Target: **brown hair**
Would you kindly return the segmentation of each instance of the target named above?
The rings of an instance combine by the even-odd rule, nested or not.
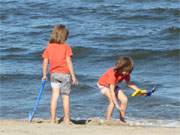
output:
[[[51,39],[50,37],[49,43],[60,43],[58,44],[63,43],[67,40],[67,39],[69,32],[67,28],[66,29],[65,25],[59,24],[61,25],[56,25],[53,30],[51,34]]]
[[[116,66],[115,64],[115,69],[114,70],[118,72],[122,72],[125,71],[131,73],[133,69],[134,63],[131,57],[123,56],[119,57],[119,59],[117,61]]]

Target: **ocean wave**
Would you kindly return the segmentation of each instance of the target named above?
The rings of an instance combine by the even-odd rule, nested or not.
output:
[[[13,54],[7,54],[9,55],[4,55],[0,57],[0,60],[12,60],[25,61],[29,61],[33,60],[34,61],[39,60],[37,61],[41,60],[41,55],[38,55],[38,56],[34,54],[35,55],[27,54],[20,54],[22,55],[18,54],[19,55]]]
[[[164,107],[175,108],[180,108],[180,102],[178,103],[167,104],[165,105],[160,105],[160,107]]]
[[[90,14],[96,13],[98,9],[97,9],[94,7],[84,7],[80,6],[78,7],[74,7],[66,8],[67,12],[68,13],[70,13],[74,15],[80,14],[79,15],[87,14],[85,15]]]
[[[10,53],[19,52],[23,52],[27,50],[28,49],[15,47],[11,47],[9,48],[1,49],[0,52],[6,52]]]
[[[180,49],[168,50],[158,51],[160,50],[155,51],[157,50],[150,50],[136,49],[137,50],[133,50],[129,52],[129,55],[134,58],[137,59],[142,59],[147,58],[158,57],[156,58],[163,57],[180,57]]]
[[[148,13],[144,13],[138,14],[139,13],[135,13],[133,14],[132,14],[125,16],[120,17],[119,19],[129,20],[134,21],[132,20],[136,21],[145,20],[145,21],[149,20],[153,21],[151,20],[160,20],[168,18],[165,16],[164,16],[160,15],[162,16],[158,15],[154,14],[154,15]]]
[[[1,55],[0,59],[3,60],[24,60],[22,61],[27,60],[27,61],[30,60],[41,60],[42,58],[42,56],[43,50],[41,51],[37,51],[29,53],[24,54],[26,53],[20,54],[21,53],[15,54],[9,54]],[[76,46],[77,47],[73,47],[73,51],[75,59],[76,58],[80,58],[94,54],[96,54],[99,49],[97,48],[86,47]],[[24,50],[20,48],[10,48],[8,49],[4,49],[1,51],[5,51],[9,53],[13,51],[14,50],[18,52],[20,52]]]
[[[41,79],[42,75],[40,74],[27,74],[16,73],[12,74],[0,74],[0,81],[4,81],[15,80],[23,79],[21,80],[28,79]],[[97,79],[96,81],[97,77],[90,75],[86,75],[78,74],[78,80],[81,82],[92,82],[97,81]],[[85,87],[87,87],[83,85],[83,84],[80,86]]]
[[[88,38],[91,40],[97,42],[103,42],[104,43],[109,42],[107,43],[117,42],[126,41],[134,39],[138,39],[146,37],[145,35],[141,35],[143,36],[139,35],[138,36],[134,35],[133,36],[131,35],[122,35],[124,34],[120,35],[114,34],[111,34],[103,36]]]
[[[94,37],[90,39],[97,42],[102,42],[100,41],[105,42],[110,42],[114,41],[112,42],[116,41],[115,42],[129,39],[128,36],[122,35],[109,35],[105,37],[98,36],[100,37]]]
[[[176,26],[171,26],[173,27],[169,27],[161,31],[163,32],[161,33],[166,32],[174,34],[178,34],[180,37],[180,28]]]
[[[0,79],[1,83],[4,82],[14,81],[21,80],[30,80],[34,79],[39,80],[41,79],[42,75],[38,75],[24,74],[18,74],[20,73],[16,74],[17,73],[13,74],[0,74]]]
[[[96,57],[95,61],[102,60],[109,60],[116,59],[120,56],[122,55],[126,56],[130,56],[134,59],[137,60],[141,60],[149,58],[161,58],[159,57],[168,58],[179,58],[180,56],[180,49],[168,50],[151,50],[139,49],[123,50],[115,49],[117,50],[111,49],[112,50],[94,48],[90,47],[86,47],[76,46],[78,47],[73,47],[74,57],[75,59],[84,58],[89,58],[88,56]],[[39,61],[42,59],[42,55],[43,51],[35,51],[37,52],[33,52],[25,54],[12,54],[2,55],[0,58],[2,60],[14,60],[31,61],[31,60],[35,61]],[[17,49],[17,51],[21,51],[21,49],[14,48],[13,48],[9,50],[7,48],[7,51],[15,50]],[[107,53],[108,51],[108,55]]]
[[[8,17],[7,15],[1,14],[0,17],[0,19],[2,22],[6,20]]]
[[[152,40],[156,39],[157,41],[157,37],[159,40],[171,40],[172,42],[173,43],[177,45],[179,44],[180,30],[180,28],[176,26],[170,26],[168,27],[167,27],[158,32],[156,37],[154,38],[152,38]]]
[[[42,59],[42,56],[41,56],[43,52],[44,51],[35,51],[37,52],[33,52],[25,54],[26,53],[20,54],[13,54],[1,55],[0,59],[3,60],[17,60],[22,61],[20,60],[25,61],[30,61],[28,60],[32,61],[30,60],[36,61],[37,60],[38,61]]]
[[[109,19],[116,20],[134,21],[139,21],[143,20],[145,21],[150,20],[150,21],[154,20],[156,21],[165,20],[169,18],[169,17],[176,18],[176,17],[178,18],[180,14],[180,9],[176,8],[158,8],[142,9],[120,9],[118,6],[116,10],[101,10],[97,12],[100,15],[108,17]],[[122,14],[119,14],[120,13]]]
[[[118,58],[120,56],[129,56],[133,58],[135,60],[139,60],[150,59],[157,58],[159,59],[160,57],[167,58],[180,58],[180,49],[170,50],[162,50],[164,51],[156,50],[152,50],[138,49],[134,49],[132,50],[117,50],[109,52],[108,55],[101,55],[101,57],[96,58],[95,61],[101,61],[99,60],[103,61],[114,60]]]
[[[75,86],[77,87],[73,89],[77,92],[75,93],[76,95],[79,94],[83,95],[85,92],[87,94],[91,92],[91,90],[95,89],[90,85],[86,83],[81,83],[77,86]]]
[[[179,16],[180,14],[180,9],[176,8],[170,8],[156,7],[156,8],[142,9],[136,10],[133,12],[139,12],[146,13],[144,12],[149,13],[154,13],[160,15],[165,14],[163,15],[167,14],[165,15],[171,14],[177,16]]]
[[[32,26],[32,28],[43,29],[52,29],[53,26],[51,25],[35,25],[37,26]],[[33,16],[30,18],[36,19],[41,18],[41,16]]]
[[[97,51],[101,49],[88,47],[77,46],[75,47],[73,47],[74,56],[80,58],[91,55],[92,54],[99,52]]]
[[[78,74],[78,78],[80,81],[84,81],[89,82],[98,81],[96,80],[97,76],[90,75],[86,75]]]
[[[135,118],[137,119],[133,118],[129,118],[128,121],[128,122],[131,126],[135,125],[138,126],[142,126],[153,127],[151,126],[156,127],[178,127],[178,128],[180,127],[180,123],[179,120],[171,120],[155,119],[149,119]]]

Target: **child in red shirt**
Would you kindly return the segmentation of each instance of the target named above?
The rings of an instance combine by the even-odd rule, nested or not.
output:
[[[78,79],[77,81],[75,73],[74,71],[71,57],[73,55],[71,47],[65,42],[67,40],[68,34],[69,33],[67,28],[63,25],[58,25],[56,26],[55,26],[50,39],[48,46],[43,53],[42,57],[44,58],[43,63],[43,75],[42,79],[47,79],[47,73],[48,63],[50,64],[51,82],[52,91],[51,104],[51,120],[53,123],[56,122],[57,101],[60,94],[62,95],[63,104],[64,112],[64,121],[66,124],[70,124],[70,102],[71,82],[71,78],[72,80],[72,84],[78,84]]]
[[[107,108],[106,119],[106,120],[110,120],[111,119],[114,107],[116,107],[120,112],[120,122],[126,123],[125,118],[126,110],[128,102],[128,98],[127,97],[118,85],[118,84],[124,80],[126,80],[125,81],[129,87],[137,91],[141,90],[134,84],[130,81],[130,75],[133,69],[134,63],[133,65],[133,60],[129,57],[120,57],[117,62],[115,66],[116,67],[112,67],[105,72],[100,78],[97,84],[103,95],[107,97],[109,102],[109,104]]]

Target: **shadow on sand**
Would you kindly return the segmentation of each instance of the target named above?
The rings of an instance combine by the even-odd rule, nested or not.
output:
[[[113,120],[107,121],[103,119],[95,118],[91,118],[89,119],[71,119],[72,124],[77,125],[117,125],[117,126],[121,125],[122,126],[126,126],[130,124],[120,122],[119,120]],[[33,123],[51,123],[49,120],[35,119]],[[61,117],[57,122],[57,124],[59,124],[63,123],[63,117]]]
[[[81,119],[79,120],[71,119],[71,122],[74,124],[84,125],[89,123],[93,120],[89,119]],[[59,123],[63,122],[63,117],[59,119],[58,122]]]

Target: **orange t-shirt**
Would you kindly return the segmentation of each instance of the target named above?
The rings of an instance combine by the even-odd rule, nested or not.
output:
[[[110,87],[110,84],[117,85],[119,85],[117,84],[124,80],[127,82],[131,81],[130,80],[130,74],[126,75],[119,74],[114,71],[114,67],[112,67],[106,71],[100,78],[98,82],[99,84],[106,87]]]
[[[50,64],[50,72],[52,73],[57,72],[70,73],[68,66],[67,67],[66,57],[72,56],[73,55],[71,47],[67,44],[60,44],[54,43],[50,43],[43,53],[42,57],[48,59]]]

